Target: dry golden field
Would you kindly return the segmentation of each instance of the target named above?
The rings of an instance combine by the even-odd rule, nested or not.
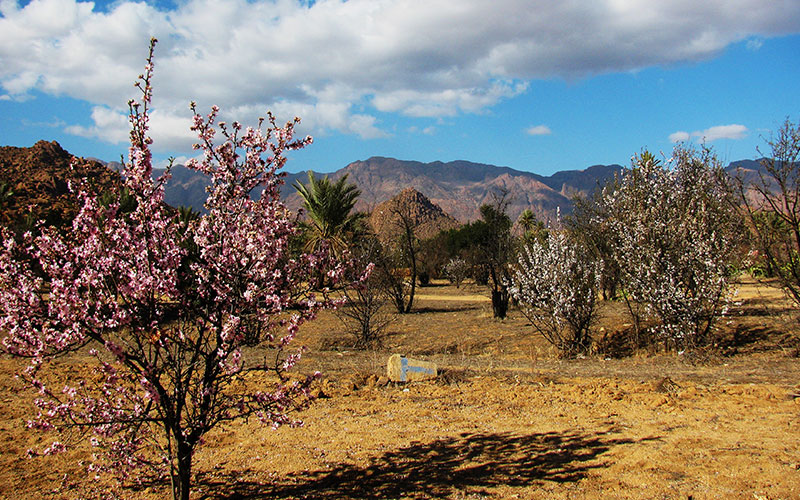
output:
[[[304,428],[271,430],[252,421],[213,430],[197,456],[194,498],[223,499],[314,498],[337,499],[428,498],[533,498],[800,499],[800,345],[797,341],[797,319],[779,291],[747,281],[740,290],[737,304],[723,323],[716,349],[690,355],[647,351],[625,352],[615,348],[614,335],[625,327],[619,304],[604,304],[597,335],[604,350],[584,359],[561,360],[515,309],[503,322],[493,319],[485,291],[472,285],[459,289],[442,283],[419,290],[414,313],[397,317],[381,347],[365,351],[353,351],[339,321],[329,312],[303,328],[298,340],[309,347],[299,371],[321,370],[320,397],[303,415]],[[84,498],[111,485],[90,481],[79,462],[88,450],[81,446],[61,456],[25,459],[25,450],[49,437],[25,430],[24,421],[33,395],[12,377],[21,362],[2,357],[0,392],[0,498]],[[442,372],[436,381],[397,385],[384,383],[385,362],[392,352],[437,362]],[[170,497],[165,483],[121,490],[124,498],[158,499]],[[60,362],[66,375],[86,369],[79,354]]]

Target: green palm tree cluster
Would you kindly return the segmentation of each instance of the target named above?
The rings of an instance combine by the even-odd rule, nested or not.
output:
[[[533,212],[529,209],[525,209],[521,214],[518,219],[518,223],[522,228],[525,232],[531,231],[537,228],[540,223],[537,219]]]
[[[361,191],[353,184],[347,182],[347,174],[335,181],[330,180],[327,175],[321,178],[315,177],[312,171],[308,171],[308,185],[298,182],[293,185],[304,202],[304,208],[308,218],[303,224],[307,238],[304,246],[306,251],[317,250],[326,241],[335,255],[339,255],[364,231],[363,224],[366,214],[353,211]]]
[[[523,231],[522,239],[524,244],[531,244],[535,241],[543,242],[547,240],[547,226],[537,218],[531,209],[525,209],[520,215],[517,221],[517,223]]]

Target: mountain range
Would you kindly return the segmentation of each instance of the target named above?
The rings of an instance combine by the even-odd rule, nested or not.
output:
[[[561,171],[548,176],[485,164],[462,161],[424,163],[381,157],[372,157],[362,161],[356,161],[328,175],[335,180],[345,175],[362,191],[356,209],[370,212],[405,189],[412,187],[461,223],[480,218],[479,207],[505,192],[508,214],[514,221],[523,210],[530,208],[541,220],[553,220],[558,209],[564,214],[571,212],[574,195],[587,195],[625,169],[619,165],[595,165],[582,170]],[[119,182],[119,163],[100,162],[94,159],[79,159],[77,171],[68,168],[72,157],[55,142],[40,141],[31,148],[0,147],[0,181],[14,192],[4,203],[6,211],[20,212],[36,205],[49,212],[57,211],[59,216],[69,218],[67,181],[81,177],[90,179],[92,183],[109,186]],[[205,197],[206,176],[176,164],[166,191],[166,202],[174,206],[189,206],[200,210]],[[282,191],[285,204],[294,211],[301,207],[302,201],[292,185],[298,182],[307,182],[307,172],[288,173]],[[743,160],[729,164],[726,170],[731,174],[738,169],[746,180],[755,179],[762,168],[758,160]]]
[[[465,161],[423,163],[382,157],[372,157],[366,160],[357,161],[327,175],[335,181],[344,175],[362,191],[356,209],[371,212],[378,204],[388,200],[404,189],[413,188],[424,195],[461,223],[480,218],[479,209],[482,204],[493,202],[494,198],[505,192],[510,216],[514,219],[525,209],[531,209],[539,217],[546,220],[554,218],[558,208],[563,213],[569,213],[572,206],[572,197],[579,194],[586,195],[624,169],[619,165],[596,165],[583,170],[563,171],[547,176],[496,166]],[[205,197],[206,177],[177,164],[172,171],[173,177],[167,187],[166,201],[174,206],[185,205],[199,209]],[[288,208],[295,210],[301,207],[302,201],[291,184],[307,181],[307,172],[287,173],[282,194]]]

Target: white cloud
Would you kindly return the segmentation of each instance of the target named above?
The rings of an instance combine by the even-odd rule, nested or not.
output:
[[[669,139],[672,143],[683,142],[688,141],[692,135],[685,131],[678,131],[669,135]]]
[[[112,143],[119,143],[125,141],[128,135],[130,129],[125,113],[102,106],[96,106],[92,110],[91,117],[95,125],[87,127],[79,125],[70,125],[64,128],[70,134],[91,138],[97,138]]]
[[[495,104],[505,98],[509,98],[526,91],[527,85],[523,83],[512,84],[508,82],[493,82],[486,88],[452,88],[436,91],[399,90],[378,94],[373,98],[372,103],[377,110],[385,112],[399,112],[406,115],[416,117],[431,117],[454,116],[462,112],[477,113]]]
[[[551,130],[548,126],[544,125],[535,125],[537,126],[532,126],[526,129],[525,133],[532,136],[544,135],[548,135],[553,134]]]
[[[162,151],[171,151],[179,149],[186,149],[197,140],[196,135],[190,131],[191,121],[189,113],[182,113],[169,112],[163,109],[155,109],[150,115],[150,136],[158,139],[157,148]],[[91,111],[92,126],[69,125],[65,127],[65,131],[71,134],[85,137],[99,139],[109,143],[123,143],[128,140],[130,129],[127,112],[120,109],[113,109],[103,106],[96,106]]]
[[[692,135],[707,142],[714,141],[718,139],[732,139],[736,140],[746,137],[748,130],[745,126],[737,124],[714,126],[702,131],[694,132]]]
[[[55,118],[50,121],[34,121],[27,118],[22,118],[21,124],[26,127],[32,127],[55,128],[62,128],[67,125],[64,121],[58,118]],[[1,96],[0,100],[2,100]]]
[[[680,131],[670,134],[669,139],[672,143],[688,141],[691,137],[697,139],[703,142],[711,142],[720,139],[731,139],[736,140],[746,138],[748,130],[744,125],[736,124],[726,125],[714,126],[707,129],[690,133],[684,131]]]
[[[155,108],[163,113],[163,123],[173,125],[189,115],[185,105],[194,99],[202,111],[217,103],[223,110],[258,109],[261,115],[267,107],[304,118],[304,128],[313,133],[336,131],[368,138],[387,136],[378,117],[380,112],[399,113],[412,117],[443,117],[484,112],[499,102],[526,91],[529,80],[553,77],[571,79],[612,72],[707,59],[734,42],[749,40],[751,45],[766,37],[800,31],[800,2],[786,0],[779,6],[764,7],[763,0],[710,0],[705,2],[628,0],[551,2],[532,8],[528,0],[416,0],[321,0],[309,6],[296,0],[185,0],[169,11],[147,3],[118,0],[103,11],[92,10],[94,3],[71,0],[33,0],[22,8],[15,1],[0,0],[0,94],[17,99],[36,91],[83,100],[108,109],[117,109],[137,94],[130,84],[141,71],[148,38],[154,35],[161,41],[156,53]],[[108,117],[98,114],[94,126],[71,130],[111,140],[119,136],[118,130],[104,131],[101,121]],[[191,144],[174,131],[168,138],[172,143]]]

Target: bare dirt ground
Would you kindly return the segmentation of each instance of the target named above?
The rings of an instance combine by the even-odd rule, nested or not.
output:
[[[690,354],[616,350],[614,339],[626,320],[619,304],[605,304],[597,335],[604,350],[584,359],[561,360],[516,310],[504,321],[495,320],[482,288],[434,286],[421,289],[415,313],[396,317],[381,348],[355,352],[337,319],[328,312],[302,330],[299,340],[310,347],[299,371],[322,370],[321,398],[302,414],[304,428],[273,431],[254,422],[215,429],[197,456],[194,498],[215,499],[318,498],[328,499],[437,498],[539,498],[800,499],[800,367],[797,319],[779,291],[746,282],[713,350]],[[27,431],[23,424],[33,396],[12,377],[20,362],[0,358],[0,498],[81,498],[109,484],[91,482],[77,461],[86,458],[87,449],[79,447],[63,456],[26,459],[25,450],[49,437]],[[392,352],[437,362],[443,372],[436,381],[394,386],[379,379]],[[156,499],[169,497],[165,484],[121,490],[126,498]],[[66,374],[83,370],[80,357],[63,360]]]

